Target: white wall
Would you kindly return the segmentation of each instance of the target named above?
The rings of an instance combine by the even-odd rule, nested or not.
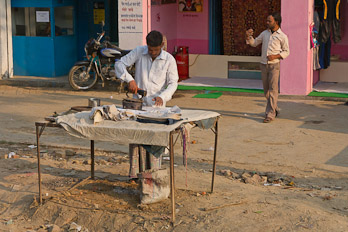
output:
[[[11,18],[11,3],[10,5],[11,0],[1,0],[0,3],[0,78],[9,78],[13,76],[13,63],[12,42]]]
[[[205,77],[228,78],[228,62],[232,61],[247,62],[251,62],[260,63],[260,56],[238,56],[216,55],[194,54],[189,54],[189,77]]]

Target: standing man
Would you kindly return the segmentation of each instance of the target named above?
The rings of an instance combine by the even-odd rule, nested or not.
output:
[[[264,123],[268,123],[275,119],[279,112],[277,105],[278,97],[278,88],[280,69],[280,64],[279,63],[281,59],[285,59],[290,53],[289,49],[288,38],[280,29],[282,18],[278,12],[272,14],[267,17],[267,25],[268,29],[264,31],[255,39],[253,37],[253,29],[246,30],[246,43],[254,47],[255,47],[262,43],[261,64],[261,73],[263,85],[264,93],[267,100]]]
[[[178,72],[176,62],[172,55],[162,49],[163,45],[163,37],[161,33],[157,31],[151,31],[146,38],[147,45],[137,47],[125,56],[115,63],[115,71],[118,78],[128,83],[128,88],[130,92],[134,93],[133,97],[137,98],[136,94],[138,89],[147,90],[147,95],[144,99],[144,104],[148,106],[157,106],[164,107],[167,101],[169,101],[176,90],[178,85]],[[130,156],[130,170],[129,174],[131,178],[137,178],[137,173],[145,171],[147,169],[159,169],[161,166],[161,152],[157,152],[157,156],[150,154],[143,145],[130,144],[129,148]],[[126,68],[134,64],[135,64],[135,79],[128,73]]]

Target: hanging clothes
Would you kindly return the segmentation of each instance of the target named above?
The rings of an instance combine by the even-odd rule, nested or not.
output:
[[[317,17],[319,16],[320,25],[319,30],[319,63],[321,68],[325,69],[329,67],[330,66],[331,50],[331,38],[329,33],[324,43],[323,40],[323,34],[328,33],[326,32],[325,32],[323,24],[324,24],[325,18],[324,20],[325,12],[327,13],[327,7],[325,7],[324,1],[325,1],[326,5],[329,0],[321,0],[319,1],[322,2],[322,7],[319,6],[321,5],[316,5],[316,11],[314,14],[314,22],[317,26],[318,22],[318,18]],[[317,12],[318,14],[315,13]]]
[[[320,28],[320,20],[319,15],[317,11],[314,11],[313,25],[311,25],[311,43],[313,51],[313,68],[314,70],[318,70],[321,69],[319,57],[319,43],[318,39],[319,35],[318,29]]]
[[[325,43],[329,40],[332,30],[333,37],[333,41],[336,43],[340,41],[341,39],[340,18],[340,0],[322,0],[323,4],[323,18],[322,18],[319,32],[320,40],[321,42]]]
[[[325,69],[329,67],[330,66],[331,50],[331,38],[328,38],[327,42],[325,43],[321,42],[319,48],[319,61],[320,67]]]

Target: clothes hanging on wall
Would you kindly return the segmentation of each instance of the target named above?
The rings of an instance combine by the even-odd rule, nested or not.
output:
[[[319,7],[322,8],[324,4],[323,1],[324,0],[315,0],[315,7]]]
[[[332,32],[333,41],[336,43],[341,40],[340,17],[339,11],[340,9],[340,0],[317,0],[315,3],[314,24],[318,24],[318,17],[320,22],[319,31],[319,40],[320,44],[319,47],[319,63],[321,68],[325,69],[330,66],[331,50],[331,30]]]
[[[320,41],[324,43],[325,43],[329,40],[332,30],[333,40],[337,44],[341,39],[340,16],[340,0],[322,0],[323,4],[323,16],[321,22],[319,36],[320,34]]]
[[[322,68],[326,69],[327,68],[330,66],[331,50],[331,40],[329,37],[326,43],[320,42],[319,55],[319,63],[321,67]]]
[[[314,11],[314,14],[313,25],[311,25],[311,46],[313,50],[313,68],[314,70],[318,70],[321,69],[319,57],[319,45],[320,45],[318,40],[319,34],[320,22],[319,15],[317,11]]]
[[[314,70],[318,70],[321,69],[320,61],[319,57],[319,53],[320,49],[319,47],[314,47],[313,50],[313,68]]]

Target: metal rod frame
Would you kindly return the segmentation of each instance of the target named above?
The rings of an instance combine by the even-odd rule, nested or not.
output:
[[[41,169],[40,150],[40,137],[46,127],[46,126],[51,127],[60,127],[59,125],[46,122],[45,123],[38,122],[36,123],[35,124],[36,128],[36,132],[37,152],[38,172],[39,196],[39,202],[42,206],[43,201],[42,200],[42,184]],[[94,179],[95,177],[95,155],[94,140],[91,140],[91,179]]]
[[[40,126],[36,125],[36,133],[37,147],[37,151],[38,167],[38,174],[39,190],[39,203],[42,204],[42,200],[41,185],[41,169],[40,165],[41,167],[40,160],[40,148],[39,139],[41,134],[42,134],[44,126],[43,128],[42,126],[40,132],[39,129]]]
[[[214,130],[215,136],[214,151],[213,168],[212,178],[211,189],[211,193],[213,193],[214,187],[214,182],[216,170],[216,162],[217,152],[218,136],[218,119],[215,123],[215,132]]]
[[[173,226],[175,222],[175,191],[174,168],[174,145],[177,141],[178,137],[176,139],[174,144],[174,134],[180,131],[177,129],[171,132],[170,131],[169,142],[170,164],[170,183],[171,189],[172,221]],[[42,198],[41,179],[40,146],[40,138],[47,124],[35,123],[36,127],[37,152],[38,166],[38,171],[39,193],[39,201],[42,205]],[[214,183],[216,168],[217,147],[218,141],[218,118],[215,123],[214,130],[212,130],[215,135],[214,153],[213,166],[212,180],[211,187],[211,193],[213,193],[214,187]],[[95,151],[94,144],[94,140],[92,140],[90,145],[91,149],[91,178],[94,179],[95,177],[94,173],[95,171],[95,157],[94,153]],[[55,127],[60,127],[58,126],[52,126]]]
[[[91,152],[90,150],[91,154],[91,179],[94,180],[95,178],[94,171],[95,173],[95,163],[94,156],[95,158],[94,153],[95,149],[94,148],[94,140],[89,141],[91,142]]]
[[[172,214],[172,218],[171,222],[174,227],[175,219],[176,219],[175,210],[175,191],[174,170],[174,145],[173,140],[174,134],[180,132],[177,130],[173,130],[175,131],[170,132],[169,141],[170,165],[170,176],[171,196],[171,202],[172,208],[171,210]],[[218,119],[217,119],[214,126],[214,131],[212,128],[212,130],[215,135],[214,151],[213,168],[212,176],[211,189],[211,193],[213,193],[214,187],[214,182],[216,170],[216,159],[217,155],[218,135]]]

